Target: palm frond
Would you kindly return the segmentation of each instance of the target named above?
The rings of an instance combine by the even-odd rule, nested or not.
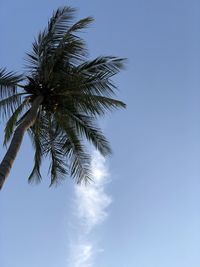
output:
[[[55,116],[57,123],[59,126],[64,132],[66,136],[66,140],[63,145],[63,150],[70,160],[70,172],[72,176],[76,181],[78,183],[85,182],[85,183],[89,182],[92,178],[91,177],[91,171],[90,167],[91,159],[89,155],[86,151],[86,149],[83,145],[82,142],[77,135],[76,127],[75,129],[72,124],[71,126],[68,119],[67,121],[64,117],[60,116],[60,114],[56,113]]]
[[[87,56],[87,51],[84,40],[76,35],[75,33],[80,30],[87,27],[93,20],[91,17],[84,18],[73,24],[74,14],[76,10],[72,8],[68,7],[63,8],[59,8],[53,15],[48,24],[48,27],[44,31],[39,33],[37,40],[34,41],[32,48],[32,52],[27,54],[28,67],[31,71],[38,72],[44,77],[42,77],[45,81],[54,80],[54,76],[57,71],[59,72],[64,69],[66,74],[66,68],[70,65],[85,60],[86,54]]]
[[[71,166],[70,168],[72,177],[74,178],[77,184],[85,183],[86,184],[92,181],[92,174],[90,166],[91,159],[89,155],[86,155],[86,154],[83,147],[79,147],[79,152],[75,151],[72,153],[70,158],[71,162]]]
[[[71,77],[72,82],[70,90],[83,92],[83,93],[100,95],[103,96],[110,96],[114,95],[117,88],[111,79],[115,75],[123,68],[125,63],[126,59],[113,57],[99,57],[91,61],[88,61],[82,64],[77,67],[73,67]]]
[[[59,142],[55,142],[55,140],[51,139],[49,139],[50,153],[51,160],[51,164],[49,170],[51,174],[51,182],[50,186],[51,186],[58,183],[59,181],[63,180],[68,173],[66,166],[67,166],[67,161],[63,154],[62,150],[62,146]]]
[[[42,177],[40,171],[41,166],[43,157],[47,155],[46,146],[45,148],[46,141],[48,137],[47,130],[48,126],[47,125],[48,121],[46,117],[44,115],[40,109],[34,124],[28,131],[30,137],[34,148],[35,150],[34,161],[34,165],[31,173],[28,178],[29,183],[33,182],[33,181],[37,182],[37,183],[41,181]]]
[[[50,20],[49,19],[48,27],[46,31],[50,36],[49,40],[50,38],[52,41],[52,36],[59,38],[55,40],[60,40],[68,29],[70,28],[73,20],[75,16],[76,9],[74,8],[68,7],[64,7],[62,8],[58,8],[53,14]]]
[[[103,96],[86,94],[82,95],[75,94],[75,95],[73,98],[74,103],[78,110],[86,114],[88,114],[92,116],[101,116],[106,114],[106,112],[115,110],[121,108],[126,108],[126,104],[121,101]]]
[[[66,67],[66,63],[68,64],[73,63],[73,60],[81,61],[83,58],[84,60],[87,53],[84,40],[77,36],[75,33],[76,32],[85,28],[93,21],[93,17],[87,17],[85,18],[80,20],[74,24],[68,29],[67,29],[59,43],[59,44],[56,49],[53,60],[54,62],[58,61],[62,59],[65,64],[65,68]]]
[[[70,137],[69,139],[70,143],[70,145],[73,145],[69,154],[70,162],[70,171],[71,175],[75,180],[77,184],[84,183],[89,183],[92,179],[92,174],[90,165],[91,161],[91,157],[90,156],[86,151],[85,147],[79,142],[71,139]],[[69,142],[66,142],[64,146],[65,151],[67,148],[67,143],[69,143]]]
[[[53,52],[51,60],[51,64],[56,65],[56,63],[62,59],[64,63],[65,62],[69,63],[69,60],[76,59],[80,59],[86,55],[85,42],[79,37],[74,34],[76,32],[82,29],[87,27],[93,20],[93,18],[89,17],[82,19],[77,22],[73,24],[74,14],[75,9],[74,9],[68,7],[63,9],[58,9],[55,14],[55,17],[58,17],[59,19],[56,24],[50,23],[47,31],[50,35],[49,41],[54,43],[50,45],[53,49]],[[60,19],[59,17],[60,14]]]
[[[60,8],[55,11],[52,16],[48,23],[48,27],[43,30],[45,31],[40,32],[37,39],[33,42],[32,48],[32,52],[31,53],[27,53],[27,62],[31,64],[26,67],[30,67],[30,69],[41,70],[48,62],[48,60],[54,51],[60,41],[63,37],[64,34],[71,25],[71,21],[72,21],[74,17],[75,9],[70,7],[63,7],[65,8]]]
[[[119,58],[111,56],[106,56],[104,57],[98,57],[95,59],[84,63],[79,66],[78,65],[77,71],[86,75],[94,75],[98,74],[98,77],[107,78],[109,78],[116,74],[122,69],[124,68],[124,64],[126,59],[122,58]]]
[[[92,17],[87,17],[85,18],[80,20],[74,24],[68,29],[67,33],[70,34],[68,33],[73,33],[78,31],[84,29],[90,25],[94,20]]]
[[[46,67],[48,68],[49,72],[49,79],[54,80],[55,80],[55,74],[57,73],[61,73],[62,70],[66,77],[66,75],[69,71],[69,66],[71,66],[78,63],[84,61],[87,55],[87,51],[86,46],[84,40],[76,35],[75,36],[75,32],[87,27],[93,20],[90,16],[81,20],[74,24],[70,27],[66,27],[65,32],[63,32],[63,35],[59,42],[54,48],[52,55],[49,58],[48,62],[46,62]]]
[[[9,141],[13,133],[14,129],[14,128],[16,125],[18,117],[22,112],[24,108],[28,101],[28,99],[25,99],[22,103],[22,104],[18,106],[18,107],[14,112],[8,121],[5,128],[4,133],[4,145],[6,145]]]
[[[22,95],[24,95],[24,93],[17,93],[19,94],[14,94],[6,98],[1,100],[0,103],[0,114],[3,118],[11,116],[12,113],[21,105],[22,101]]]
[[[41,176],[39,170],[42,158],[49,156],[51,164],[50,162],[49,172],[51,176],[51,181],[50,186],[57,183],[65,177],[68,173],[68,167],[66,163],[67,161],[65,156],[64,158],[63,148],[62,150],[63,143],[60,138],[61,138],[50,115],[48,114],[44,114],[41,110],[33,127],[31,127],[31,135],[34,136],[33,141],[36,148],[35,155],[35,164],[32,172],[29,177],[29,181],[33,181],[33,178],[41,179]],[[36,139],[37,136],[37,141]]]
[[[91,142],[98,151],[104,156],[106,156],[112,153],[109,143],[99,127],[95,124],[95,120],[94,117],[90,117],[85,115],[69,112],[71,111],[66,111],[65,115],[61,115],[63,118],[63,120],[68,120],[72,121],[72,124],[74,128],[81,137],[85,137],[87,141]]]
[[[51,182],[50,186],[51,186],[56,183],[57,183],[61,180],[68,174],[67,169],[67,162],[65,157],[64,156],[63,150],[62,148],[63,144],[64,143],[60,142],[60,134],[58,133],[59,129],[56,126],[54,120],[53,122],[51,117],[49,117],[49,121],[48,140],[48,144],[49,152],[51,159],[51,164],[49,168],[49,170],[51,174]]]
[[[34,181],[39,182],[41,181],[42,177],[40,171],[40,169],[42,161],[42,148],[40,140],[40,136],[38,132],[35,128],[36,128],[35,125],[32,127],[33,128],[28,130],[29,136],[31,137],[33,146],[34,146],[35,151],[34,160],[34,165],[32,170],[28,178],[28,182],[30,183]]]
[[[7,68],[1,68],[0,71],[0,98],[5,98],[13,95],[16,94],[17,84],[24,79],[22,75],[18,75],[14,72],[10,72],[5,69]]]
[[[61,66],[61,70],[62,69],[66,72],[67,68],[70,66],[75,65],[82,61],[86,59],[87,54],[87,50],[85,44],[85,42],[80,38],[74,35],[66,33],[63,38],[56,50],[52,58],[51,63],[52,63],[54,67],[54,71],[59,70],[58,66]]]

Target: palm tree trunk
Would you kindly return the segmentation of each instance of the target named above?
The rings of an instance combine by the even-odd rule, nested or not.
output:
[[[23,138],[24,135],[28,128],[30,128],[34,123],[37,116],[38,109],[43,100],[43,96],[38,96],[33,102],[32,106],[29,111],[27,115],[22,122],[16,129],[8,149],[0,165],[0,190],[1,190],[5,181],[9,174],[14,161],[21,145]]]

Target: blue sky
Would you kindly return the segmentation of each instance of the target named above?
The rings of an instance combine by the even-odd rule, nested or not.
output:
[[[22,71],[25,52],[29,50],[34,37],[46,24],[54,9],[64,5],[72,5],[79,9],[78,18],[93,15],[96,21],[84,34],[92,57],[100,55],[115,55],[128,58],[127,69],[114,79],[120,90],[117,96],[128,104],[127,111],[120,111],[108,116],[102,123],[104,130],[110,141],[114,151],[113,156],[100,167],[107,170],[108,183],[95,189],[95,193],[101,200],[95,207],[95,215],[98,209],[104,218],[104,222],[93,224],[90,233],[85,227],[85,218],[87,211],[81,217],[80,206],[84,201],[85,192],[79,192],[70,179],[55,189],[49,189],[44,164],[44,182],[38,186],[28,186],[26,179],[31,168],[33,155],[30,143],[26,137],[9,178],[0,196],[0,266],[5,267],[56,267],[100,267],[179,267],[200,267],[200,93],[200,51],[199,19],[200,3],[196,0],[162,0],[87,1],[48,1],[0,0],[0,23],[2,27],[0,47],[0,64],[14,70]],[[92,247],[92,258],[78,265],[74,255],[80,257],[77,247],[85,242],[89,242],[88,249]],[[2,141],[3,124],[0,123],[0,137]],[[2,158],[5,150],[1,149],[0,155]],[[101,201],[106,198],[107,202]]]

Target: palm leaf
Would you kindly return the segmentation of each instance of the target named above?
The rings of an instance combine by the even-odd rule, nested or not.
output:
[[[24,93],[20,93],[18,94],[14,94],[0,101],[0,114],[4,119],[4,117],[8,117],[12,115],[11,114],[20,106],[22,102],[21,103],[22,99],[21,96],[25,94]]]
[[[71,26],[70,24],[74,17],[75,9],[70,7],[63,7],[65,8],[60,8],[55,12],[53,14],[51,18],[48,23],[48,27],[42,32],[39,33],[37,40],[34,41],[32,47],[32,52],[27,54],[28,57],[27,60],[30,64],[30,65],[26,66],[31,69],[40,70],[43,68],[54,51],[67,29]]]
[[[29,181],[33,181],[33,178],[41,179],[41,176],[39,170],[42,158],[44,155],[45,157],[49,156],[51,160],[51,164],[50,165],[49,170],[51,177],[51,181],[50,186],[57,183],[65,177],[68,173],[66,161],[62,148],[63,144],[60,139],[60,135],[58,133],[54,123],[50,114],[45,114],[44,112],[40,111],[39,115],[34,125],[30,130],[33,132],[30,134],[34,136],[33,141],[36,148],[35,155],[35,164],[32,172],[29,177]],[[35,139],[37,135],[37,140]]]
[[[25,99],[22,103],[14,112],[8,121],[5,128],[4,133],[5,133],[4,136],[4,145],[6,145],[9,141],[13,133],[14,129],[14,128],[16,125],[19,114],[20,115],[28,101],[28,99]]]
[[[69,111],[66,111],[66,115],[60,115],[66,120],[71,120],[73,125],[74,125],[74,129],[77,129],[77,133],[81,136],[86,138],[89,142],[91,142],[98,151],[104,156],[111,154],[111,149],[109,143],[106,138],[103,134],[100,128],[98,128],[95,124],[95,122],[94,117],[90,117],[85,115],[73,113]]]
[[[74,8],[68,7],[64,7],[62,8],[58,8],[53,14],[50,20],[49,19],[48,27],[46,31],[47,32],[47,36],[49,36],[49,41],[50,39],[55,42],[55,40],[60,41],[65,33],[71,26],[73,20],[75,16],[75,13],[76,9]],[[56,38],[53,40],[52,37]]]
[[[48,136],[48,127],[47,125],[48,121],[46,117],[44,115],[41,110],[38,113],[37,117],[34,124],[28,131],[30,137],[34,148],[35,150],[34,161],[34,165],[31,173],[28,178],[29,183],[34,182],[32,181],[40,182],[42,178],[40,171],[40,169],[43,157],[47,155],[47,149],[46,144]]]
[[[86,183],[91,180],[91,171],[90,167],[91,159],[88,153],[86,153],[86,150],[81,141],[78,137],[76,132],[76,128],[73,127],[73,125],[70,125],[69,121],[64,118],[58,113],[55,113],[55,118],[59,127],[63,130],[66,135],[66,141],[65,141],[62,149],[69,158],[70,160],[70,172],[72,176],[76,181],[78,183],[84,182]]]
[[[14,95],[12,94],[16,94],[16,89],[19,82],[23,80],[23,79],[22,75],[18,75],[14,72],[9,72],[5,69],[7,68],[1,68],[0,71],[0,98],[4,98]]]
[[[100,77],[109,78],[116,74],[122,69],[124,68],[124,64],[125,60],[124,58],[120,58],[109,56],[105,57],[98,57],[95,59],[84,63],[80,65],[77,69],[78,72],[83,73],[87,75],[94,75],[98,74],[99,76],[97,77]]]
[[[51,160],[51,164],[49,170],[51,174],[51,182],[50,186],[51,186],[56,183],[63,179],[68,172],[67,171],[67,163],[65,158],[64,157],[62,146],[63,146],[62,142],[60,142],[59,137],[60,137],[57,132],[55,128],[54,126],[53,128],[52,122],[53,121],[49,120],[49,129],[48,133],[49,135],[49,139],[48,143]]]
[[[76,32],[87,27],[93,20],[93,18],[91,17],[87,17],[85,18],[80,20],[74,24],[68,29],[66,28],[62,38],[59,43],[59,44],[56,49],[54,57],[54,61],[56,61],[62,58],[66,62],[72,61],[73,58],[80,60],[86,55],[85,42],[79,37],[74,34]]]
[[[50,151],[51,160],[51,164],[49,169],[51,174],[51,182],[50,186],[51,186],[56,183],[57,183],[65,178],[66,175],[68,174],[66,166],[66,158],[64,161],[64,157],[61,149],[61,144],[59,143],[56,144],[54,139],[49,139]]]
[[[42,178],[40,171],[41,164],[42,160],[42,149],[41,145],[39,132],[35,129],[35,125],[32,127],[33,128],[28,130],[30,136],[32,140],[32,144],[33,144],[35,150],[34,161],[34,165],[32,170],[28,178],[29,183],[34,182],[32,181],[40,182]]]
[[[73,68],[71,76],[72,83],[69,90],[84,92],[83,93],[100,95],[103,96],[110,96],[115,95],[115,91],[117,88],[113,82],[110,78],[116,74],[124,67],[125,59],[118,58],[114,57],[99,57],[91,61],[88,61],[78,66]],[[68,77],[65,78],[68,79]]]
[[[87,94],[81,95],[75,94],[75,97],[74,95],[73,100],[78,109],[82,112],[93,116],[99,115],[100,116],[106,114],[106,112],[121,108],[126,108],[126,104],[121,101],[114,99],[102,96],[96,95],[91,95]]]

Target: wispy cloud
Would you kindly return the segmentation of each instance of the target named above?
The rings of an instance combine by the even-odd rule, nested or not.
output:
[[[90,184],[86,186],[75,186],[75,204],[74,208],[76,220],[75,230],[77,230],[78,234],[76,240],[73,240],[71,246],[71,251],[70,266],[77,267],[92,267],[95,254],[100,250],[94,245],[95,241],[90,239],[90,233],[95,230],[95,227],[104,221],[108,214],[106,209],[110,205],[111,201],[111,197],[105,192],[105,186],[107,182],[109,175],[106,165],[105,159],[97,152],[94,152],[93,156],[92,165],[92,169],[94,180],[95,182]]]
[[[89,243],[84,242],[81,244],[77,244],[73,246],[73,250],[71,251],[72,255],[71,256],[71,260],[70,265],[74,267],[92,267],[93,265],[93,246]]]

